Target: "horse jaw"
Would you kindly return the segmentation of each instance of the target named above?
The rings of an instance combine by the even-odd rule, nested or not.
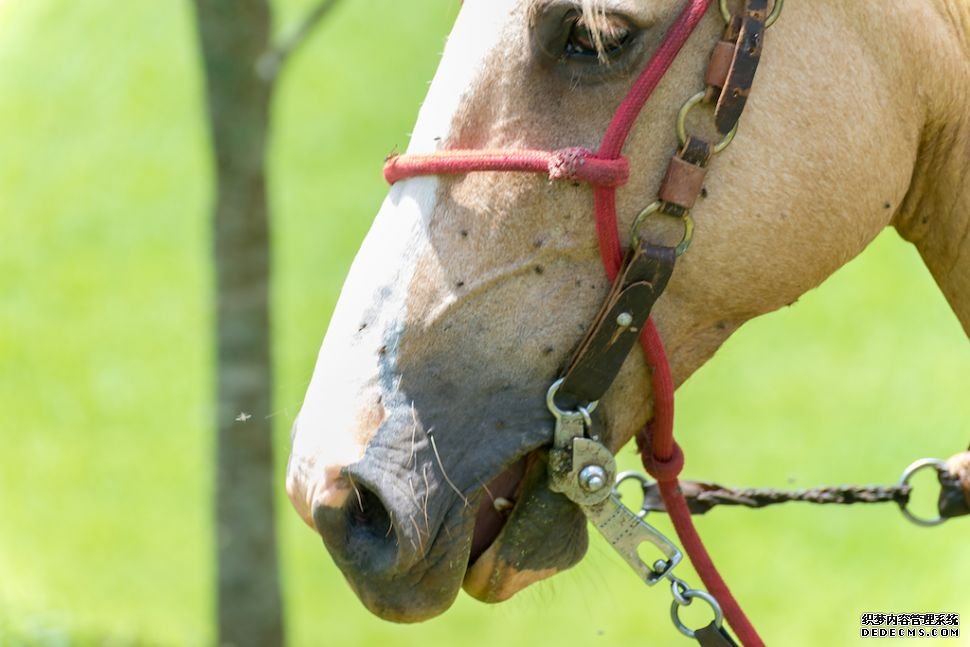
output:
[[[970,64],[967,54],[970,50],[970,3],[965,0],[937,0],[938,7],[918,7],[912,22],[919,22],[930,36],[934,46],[918,49],[921,60],[912,68],[933,72],[920,75],[916,85],[925,99],[925,130],[910,190],[892,222],[901,236],[914,244],[965,330],[970,337],[970,112],[965,108],[970,102]]]

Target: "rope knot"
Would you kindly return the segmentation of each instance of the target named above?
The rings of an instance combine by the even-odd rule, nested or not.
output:
[[[549,179],[555,181],[563,181],[578,182],[583,179],[580,169],[586,164],[586,160],[595,155],[591,150],[579,147],[570,147],[553,152],[548,163]]]
[[[651,476],[659,482],[674,482],[682,471],[685,463],[685,458],[682,448],[674,441],[673,446],[673,452],[669,459],[663,460],[658,459],[654,454],[652,449],[651,432],[649,428],[637,435],[636,439],[643,467]]]

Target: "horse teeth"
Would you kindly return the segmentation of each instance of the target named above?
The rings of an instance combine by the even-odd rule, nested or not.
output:
[[[503,497],[498,497],[493,502],[494,508],[497,512],[504,513],[510,511],[514,506],[514,502],[510,501],[510,500]]]

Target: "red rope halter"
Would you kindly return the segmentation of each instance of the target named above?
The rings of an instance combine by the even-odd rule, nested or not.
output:
[[[596,225],[603,265],[611,281],[615,280],[623,259],[616,212],[616,188],[626,183],[628,176],[628,163],[621,153],[630,132],[645,104],[709,8],[711,0],[690,0],[613,116],[597,153],[574,147],[553,152],[532,150],[488,151],[443,151],[431,154],[394,156],[387,161],[383,174],[389,183],[417,176],[492,171],[547,173],[552,180],[582,181],[593,185]],[[684,456],[673,435],[674,385],[663,342],[650,319],[643,329],[640,339],[647,363],[651,367],[654,408],[654,419],[636,438],[645,469],[658,481],[667,510],[681,542],[705,586],[721,606],[725,616],[743,644],[748,647],[764,644],[717,570],[695,528],[685,500],[679,488],[678,476],[684,464]]]

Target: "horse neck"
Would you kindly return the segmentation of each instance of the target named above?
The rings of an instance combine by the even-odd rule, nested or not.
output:
[[[908,37],[914,42],[913,34],[919,32],[923,35],[914,43],[909,73],[914,103],[920,103],[922,111],[918,152],[909,192],[893,223],[904,238],[914,243],[966,332],[970,337],[970,111],[966,110],[970,102],[970,0],[932,0],[931,6],[923,5],[922,14],[927,17],[927,25],[908,25]],[[922,5],[923,0],[913,0]]]

